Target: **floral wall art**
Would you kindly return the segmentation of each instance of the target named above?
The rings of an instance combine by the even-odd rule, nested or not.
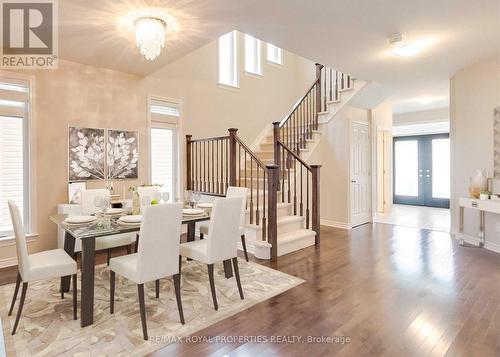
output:
[[[138,179],[138,163],[139,159],[138,144],[138,132],[132,131],[90,128],[69,127],[68,139],[69,149],[68,181],[106,180],[129,179]]]
[[[96,180],[103,180],[105,177],[105,129],[87,128],[69,127],[69,168],[68,181]]]
[[[107,130],[107,180],[122,179],[138,179],[138,162],[139,158],[138,147],[138,133],[134,131],[112,130]]]

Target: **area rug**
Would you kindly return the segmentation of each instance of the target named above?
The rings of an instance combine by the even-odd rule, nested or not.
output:
[[[193,261],[183,261],[181,285],[182,299],[186,324],[180,325],[172,278],[161,279],[160,299],[155,298],[154,282],[146,285],[146,313],[150,341],[143,341],[137,294],[137,286],[126,279],[117,275],[115,295],[115,313],[111,316],[109,308],[109,272],[106,266],[96,266],[94,325],[84,328],[80,328],[80,313],[78,309],[78,320],[72,320],[72,294],[67,292],[65,299],[61,301],[59,291],[59,279],[35,282],[29,285],[23,313],[15,337],[10,334],[15,318],[18,302],[12,316],[7,316],[8,310],[14,289],[14,284],[0,286],[0,311],[7,356],[42,356],[107,355],[111,356],[128,355],[140,356],[158,350],[179,338],[189,335],[296,286],[305,281],[298,278],[258,264],[239,260],[240,273],[245,299],[241,300],[239,296],[235,278],[225,279],[222,264],[216,266],[216,288],[219,306],[219,311],[214,311],[209,285],[206,265]]]

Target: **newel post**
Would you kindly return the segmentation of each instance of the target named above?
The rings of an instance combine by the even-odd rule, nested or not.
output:
[[[229,166],[229,182],[230,186],[236,186],[236,160],[236,137],[238,129],[234,128],[230,128],[229,130],[228,128],[229,134]]]
[[[312,173],[312,228],[316,233],[315,243],[317,246],[320,242],[320,169],[321,165],[311,165]]]
[[[192,136],[193,135],[190,134],[186,135],[186,190],[192,190],[191,184],[192,182],[192,174],[191,169],[192,171],[192,162],[191,164],[192,157],[192,153],[191,140]]]
[[[316,68],[316,78],[318,82],[317,81],[316,90],[316,113],[322,112],[321,107],[321,100],[322,96],[321,92],[322,72],[322,70],[324,66],[321,64],[317,63],[315,64]]]
[[[271,260],[276,261],[278,257],[277,252],[278,249],[277,244],[277,194],[278,190],[279,170],[279,166],[274,164],[268,164],[266,166],[268,174],[268,218],[267,216],[268,241],[271,245]]]

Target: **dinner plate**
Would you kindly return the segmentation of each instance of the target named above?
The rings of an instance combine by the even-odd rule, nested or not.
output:
[[[141,224],[141,222],[125,222],[118,220],[118,224],[124,226],[137,226]]]
[[[142,215],[127,215],[119,218],[118,221],[121,223],[136,224],[141,223],[142,217]]]
[[[65,219],[64,222],[70,224],[83,224],[90,223],[96,220],[98,218],[94,216],[70,216]]]
[[[107,212],[102,212],[102,214],[107,215],[115,215],[120,214],[124,212],[124,209],[122,208],[111,208],[106,211]]]
[[[205,209],[209,208],[213,208],[213,203],[199,203],[198,202],[197,207],[202,209],[205,208]]]
[[[183,215],[189,216],[200,215],[205,213],[205,211],[201,209],[191,208],[186,208],[188,209],[183,209]]]

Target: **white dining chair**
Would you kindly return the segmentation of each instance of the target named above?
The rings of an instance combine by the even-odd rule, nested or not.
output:
[[[120,234],[98,237],[95,240],[95,251],[107,250],[107,264],[109,265],[112,249],[125,246],[127,250],[127,254],[131,254],[131,245],[135,240],[135,234],[128,233]],[[107,189],[90,189],[82,191],[81,200],[81,215],[91,215],[100,212],[101,208],[96,206],[94,200],[97,197],[110,197],[110,191]],[[75,252],[81,252],[81,241],[77,239],[75,246]]]
[[[13,336],[16,331],[25,301],[28,285],[28,283],[37,280],[57,278],[71,276],[73,285],[73,318],[77,320],[77,263],[62,249],[56,249],[44,251],[33,254],[28,254],[26,239],[20,212],[17,206],[13,201],[9,200],[8,204],[13,226],[15,236],[18,265],[18,272],[16,284],[12,301],[8,314],[10,316],[14,308],[21,281],[23,283],[19,305],[12,333]],[[64,293],[61,288],[61,298],[64,298]]]
[[[156,297],[159,298],[159,280],[166,277],[173,276],[174,286],[181,324],[185,324],[180,293],[179,259],[180,260],[179,250],[182,215],[182,203],[171,203],[145,207],[140,229],[140,236],[138,252],[133,254],[112,258],[109,265],[110,273],[110,313],[114,314],[115,272],[137,284],[141,319],[144,339],[148,339],[145,311],[144,290],[144,283],[152,281],[156,282]]]
[[[206,238],[202,240],[197,240],[181,244],[180,249],[181,256],[196,260],[201,262],[207,264],[211,291],[215,310],[218,310],[218,306],[215,289],[214,272],[214,263],[232,260],[234,271],[239,292],[240,298],[244,299],[239,273],[237,255],[237,240],[240,223],[241,196],[232,198],[226,198],[216,199],[213,206],[209,226],[208,234]]]
[[[246,207],[248,191],[248,188],[242,187],[229,186],[226,193],[226,198],[238,197],[242,197],[242,204],[241,209],[239,230],[238,235],[240,236],[245,258],[248,263],[249,260],[246,246],[245,231]],[[209,231],[209,222],[200,222],[199,224],[200,238],[203,239],[205,235],[208,235]]]

